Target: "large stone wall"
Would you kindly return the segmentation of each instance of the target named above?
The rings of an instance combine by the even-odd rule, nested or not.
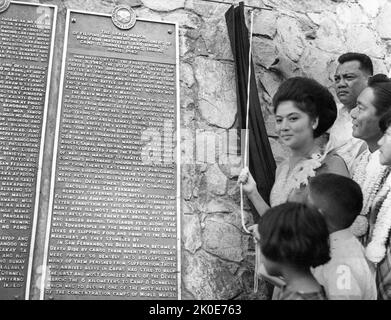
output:
[[[252,239],[242,230],[241,223],[239,190],[236,183],[240,160],[235,151],[236,101],[233,58],[228,38],[224,15],[230,6],[198,0],[53,0],[31,1],[59,5],[59,26],[65,23],[65,8],[105,13],[110,13],[114,4],[130,4],[140,18],[178,22],[180,35],[180,68],[182,163],[182,293],[184,299],[264,299],[268,293],[262,284],[257,294],[252,293],[254,260]],[[305,75],[316,79],[331,88],[337,57],[347,51],[365,52],[373,58],[377,72],[387,73],[390,68],[391,32],[391,2],[384,0],[333,1],[329,0],[269,0],[265,1],[247,0],[246,4],[256,6],[266,5],[270,10],[254,9],[254,57],[260,97],[273,152],[278,163],[287,156],[286,150],[277,140],[274,128],[274,120],[270,108],[271,99],[279,85],[284,79],[294,75]],[[49,125],[48,135],[53,135],[55,125]],[[245,222],[251,223],[252,216],[246,212]],[[49,123],[54,124],[55,114],[49,114]],[[56,44],[60,49],[62,44],[57,40]],[[224,157],[228,148],[230,157]],[[247,19],[250,8],[246,8]],[[43,238],[38,237],[38,245]],[[61,68],[57,63],[55,70]],[[44,227],[44,221],[38,230]]]

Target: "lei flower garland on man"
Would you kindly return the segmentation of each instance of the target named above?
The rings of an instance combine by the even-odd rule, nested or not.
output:
[[[382,187],[381,191],[379,192],[374,201],[375,204],[380,203],[380,206],[374,206],[374,211],[377,211],[376,218],[371,239],[366,249],[366,255],[368,259],[372,262],[376,264],[380,262],[384,259],[386,252],[386,244],[390,234],[391,226],[391,182],[390,167],[387,172],[388,175],[386,181]]]
[[[363,244],[367,246],[369,233],[368,222],[369,219],[368,214],[371,210],[376,196],[380,190],[386,176],[387,168],[379,163],[379,158],[380,154],[379,150],[378,142],[383,135],[380,129],[379,124],[380,119],[385,113],[391,109],[391,82],[385,75],[379,74],[369,79],[367,88],[363,90],[357,100],[357,105],[351,112],[353,127],[353,136],[366,142],[368,148],[357,160],[353,172],[353,179],[361,186],[364,197],[364,205],[361,213],[351,227],[352,233],[359,237]]]
[[[361,187],[364,195],[364,201],[363,208],[360,214],[356,219],[351,228],[353,234],[358,237],[362,237],[367,234],[369,225],[367,216],[370,211],[376,196],[380,190],[388,168],[380,164],[379,159],[379,152],[375,151],[373,154],[367,149],[359,158],[358,164],[355,171],[353,178]]]

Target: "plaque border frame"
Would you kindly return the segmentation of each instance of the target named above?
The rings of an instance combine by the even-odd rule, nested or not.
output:
[[[65,36],[63,50],[60,77],[56,124],[53,153],[50,187],[48,213],[44,249],[42,269],[42,274],[40,288],[39,300],[45,300],[45,283],[47,272],[47,266],[52,216],[53,214],[54,192],[59,141],[59,134],[63,101],[66,61],[68,49],[69,36],[69,32],[71,21],[71,13],[76,13],[106,17],[111,19],[111,15],[103,13],[91,12],[80,10],[74,10],[67,8],[66,23],[64,35]],[[182,300],[181,281],[182,276],[181,267],[181,235],[182,231],[181,220],[181,155],[180,143],[181,141],[180,96],[180,75],[179,25],[177,22],[142,19],[137,18],[136,22],[141,21],[171,25],[175,26],[175,36],[176,86],[176,120],[177,124],[176,133],[176,147],[177,151],[176,158],[177,193],[176,191],[177,205],[176,209],[177,213],[177,241],[176,245],[177,249],[177,290],[178,300]]]
[[[178,296],[178,300],[182,300],[182,293],[181,289],[182,281],[182,272],[181,268],[182,264],[181,258],[182,254],[181,239],[182,230],[181,211],[182,206],[181,191],[181,129],[180,96],[180,65],[179,34],[179,22],[169,23],[175,26],[176,56],[176,81],[177,95],[176,104],[177,111],[176,118],[177,122],[176,131],[176,145],[177,153],[176,157],[177,183],[177,196],[176,194],[177,202],[177,280]]]
[[[27,272],[26,286],[24,300],[30,300],[30,291],[33,268],[34,253],[38,220],[38,216],[40,197],[43,164],[43,160],[46,138],[46,131],[47,123],[51,81],[52,76],[54,53],[54,49],[56,32],[58,9],[57,5],[34,3],[19,1],[10,1],[10,6],[14,4],[17,5],[26,5],[38,7],[44,7],[53,9],[53,18],[51,28],[51,42],[49,52],[49,57],[47,75],[46,88],[44,104],[40,146],[36,187],[35,201],[33,215],[29,253]]]

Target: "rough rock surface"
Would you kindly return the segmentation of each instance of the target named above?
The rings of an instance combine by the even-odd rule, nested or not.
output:
[[[205,227],[203,231],[204,242],[203,243],[203,249],[208,252],[223,259],[236,262],[240,262],[243,260],[246,247],[243,247],[242,242],[242,235],[239,229],[231,224],[227,223],[223,220],[216,217],[214,218],[208,218],[205,222]]]
[[[297,62],[304,50],[304,46],[303,35],[299,25],[298,20],[288,16],[281,16],[277,21],[278,44],[280,51],[284,52],[292,61]]]
[[[261,10],[263,11],[259,11],[254,14],[254,18],[253,33],[261,35],[267,37],[271,39],[276,35],[277,29],[276,22],[278,14],[274,11],[267,11]]]
[[[193,254],[200,248],[202,244],[201,231],[201,227],[198,215],[194,214],[190,215],[184,215],[182,221],[183,234],[182,241],[183,245],[183,249],[187,250]]]
[[[199,109],[203,118],[211,125],[212,125],[228,129],[232,127],[234,123],[237,111],[235,83],[234,76],[234,69],[232,64],[224,63],[202,57],[197,57],[194,63],[195,75],[198,85],[198,89]]]
[[[185,252],[184,255],[182,270],[183,273],[182,280],[186,291],[190,292],[193,297],[198,300],[217,300],[221,299],[226,300],[234,298],[242,292],[243,286],[241,279],[230,271],[231,269],[229,264],[214,256],[202,250],[201,250],[192,255]]]
[[[389,20],[391,13],[391,5],[388,1],[382,9],[376,21],[376,25],[379,32],[380,37],[383,38],[387,39],[391,39],[391,26]]]
[[[207,187],[209,191],[216,195],[218,195],[222,196],[226,194],[227,190],[227,184],[228,180],[227,178],[222,172],[217,164],[213,164],[208,170],[205,175],[206,175]]]

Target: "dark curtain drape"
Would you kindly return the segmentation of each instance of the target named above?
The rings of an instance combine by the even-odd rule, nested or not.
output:
[[[275,179],[276,164],[272,152],[265,125],[258,94],[253,63],[250,89],[249,132],[249,169],[257,184],[258,190],[266,202],[269,202],[270,192]],[[237,7],[231,6],[225,15],[232,50],[236,66],[237,101],[238,105],[238,116],[239,124],[242,129],[246,129],[247,101],[247,91],[249,64],[248,64],[250,47],[249,38],[249,33],[245,23],[244,10],[244,5],[241,1]],[[254,213],[255,209],[252,207]]]

